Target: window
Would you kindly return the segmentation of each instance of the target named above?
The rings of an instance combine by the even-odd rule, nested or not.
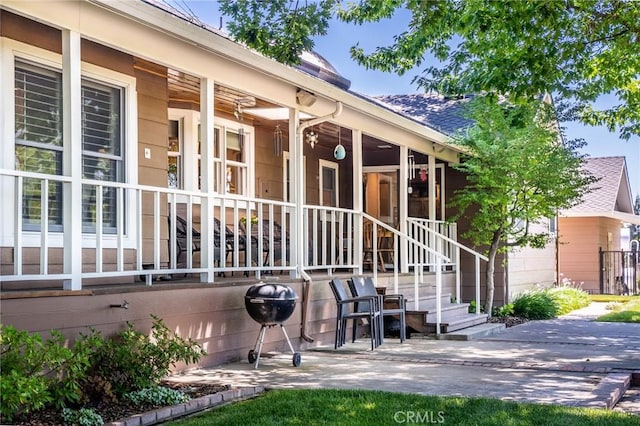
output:
[[[62,88],[60,72],[18,60],[15,65],[15,135],[16,169],[26,171],[57,175],[62,175]],[[122,89],[83,78],[81,99],[82,105],[82,178],[114,182],[123,181],[123,136]],[[39,229],[41,213],[40,179],[24,179],[23,190],[23,223],[26,230]],[[62,231],[62,186],[58,183],[50,183],[48,209],[50,229]],[[97,190],[96,185],[83,185],[83,227],[85,231],[95,231]],[[116,224],[116,189],[104,187],[102,195],[104,230],[114,232]]]
[[[244,128],[236,128],[224,126],[215,126],[213,136],[213,150],[214,154],[213,163],[214,188],[216,192],[223,193],[249,196],[251,191],[250,184],[249,156],[251,155],[250,146],[246,141],[249,135],[245,132]],[[200,133],[198,130],[198,149],[197,153],[198,163],[198,176],[202,176],[202,171],[200,158]],[[225,142],[226,148],[226,154],[225,158],[226,168],[222,174],[223,161],[220,155],[222,142]],[[225,140],[221,141],[221,135],[224,135]],[[221,184],[215,184],[218,179]],[[200,181],[197,188],[201,188]]]
[[[182,126],[180,120],[169,120],[168,139],[168,159],[167,180],[168,188],[181,189],[183,188],[182,160]]]
[[[61,73],[22,62],[17,62],[15,68],[15,149],[17,170],[55,175],[62,175],[62,100]],[[39,229],[41,214],[41,180],[26,178],[23,182],[23,225],[26,230]],[[50,230],[62,230],[62,187],[61,183],[51,182],[48,189],[49,197],[48,213]]]
[[[122,100],[122,89],[83,79],[82,84],[82,143],[83,153],[82,158],[83,178],[112,182],[123,182],[123,171]],[[95,232],[96,220],[97,187],[93,185],[83,185],[83,225],[85,232]],[[102,191],[103,225],[105,230],[109,232],[115,232],[116,224],[116,189],[112,187],[103,187]]]
[[[319,160],[320,176],[320,205],[325,206],[338,207],[338,197],[339,193],[338,188],[338,163],[323,160]]]

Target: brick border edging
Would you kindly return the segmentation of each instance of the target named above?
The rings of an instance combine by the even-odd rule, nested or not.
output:
[[[262,386],[254,386],[252,387],[244,387],[223,391],[213,394],[195,398],[185,403],[161,408],[142,413],[119,420],[105,424],[105,426],[146,426],[168,421],[174,419],[199,412],[206,409],[237,401],[254,397],[264,392],[265,388]]]

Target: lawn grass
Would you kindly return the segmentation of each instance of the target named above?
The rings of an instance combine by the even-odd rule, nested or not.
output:
[[[601,294],[596,294],[588,296],[592,302],[627,302],[633,300],[640,300],[640,296],[613,295]]]
[[[638,417],[608,410],[589,409],[561,406],[507,402],[496,399],[428,396],[377,391],[313,389],[295,390],[275,390],[269,391],[256,398],[220,407],[197,416],[169,423],[169,425],[191,426],[208,425],[250,425],[255,426],[278,425],[385,425],[410,424],[481,425],[570,425],[638,425]]]
[[[640,300],[636,296],[634,299],[618,305],[609,313],[597,318],[597,321],[608,322],[623,322],[640,323]]]

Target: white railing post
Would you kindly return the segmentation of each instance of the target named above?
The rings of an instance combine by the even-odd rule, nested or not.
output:
[[[442,295],[442,257],[439,255],[435,255],[435,267],[436,295],[436,334],[438,337],[441,333],[441,329],[442,303],[441,299]],[[442,239],[438,238],[437,243],[437,252],[441,254],[441,243]]]
[[[44,178],[41,182],[41,220],[40,265],[40,273],[44,275],[48,273],[48,254],[49,250],[48,237],[48,222],[49,218],[48,213],[49,198],[48,187],[49,180]]]
[[[480,258],[477,254],[475,257],[475,279],[476,277],[475,286],[475,290],[476,310],[476,315],[480,315]]]
[[[455,245],[454,252],[455,272],[456,290],[456,303],[461,303],[461,276],[460,253],[460,248]]]
[[[101,273],[103,270],[103,187],[100,185],[95,185],[96,196],[95,197],[96,204],[95,215],[95,252],[96,272]]]
[[[14,265],[14,274],[18,276],[22,275],[22,262],[23,264],[22,255],[22,226],[23,196],[23,176],[18,176],[16,180],[15,197],[15,205],[18,206],[14,215],[14,247],[13,251]]]

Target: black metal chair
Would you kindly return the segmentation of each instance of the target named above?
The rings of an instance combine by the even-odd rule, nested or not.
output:
[[[391,316],[399,319],[400,324],[400,342],[402,343],[406,338],[406,302],[403,294],[389,294],[379,295],[373,280],[371,276],[353,276],[348,282],[352,297],[376,296],[381,310],[381,315],[380,319],[382,323],[381,328],[384,335],[384,324],[383,320],[384,316]],[[362,302],[357,304],[356,309],[359,312],[366,312],[369,308],[365,305],[369,302]]]
[[[373,350],[382,343],[382,332],[380,325],[381,312],[377,308],[376,297],[367,296],[361,297],[350,297],[347,290],[340,279],[334,279],[330,281],[330,286],[334,295],[337,305],[336,328],[334,347],[336,349],[344,344],[346,340],[346,325],[348,320],[352,320],[354,324],[353,329],[352,342],[355,342],[357,329],[357,322],[361,320],[367,320],[370,326],[371,350]],[[367,310],[360,311],[356,310],[356,304],[360,303],[363,307],[366,302]]]

